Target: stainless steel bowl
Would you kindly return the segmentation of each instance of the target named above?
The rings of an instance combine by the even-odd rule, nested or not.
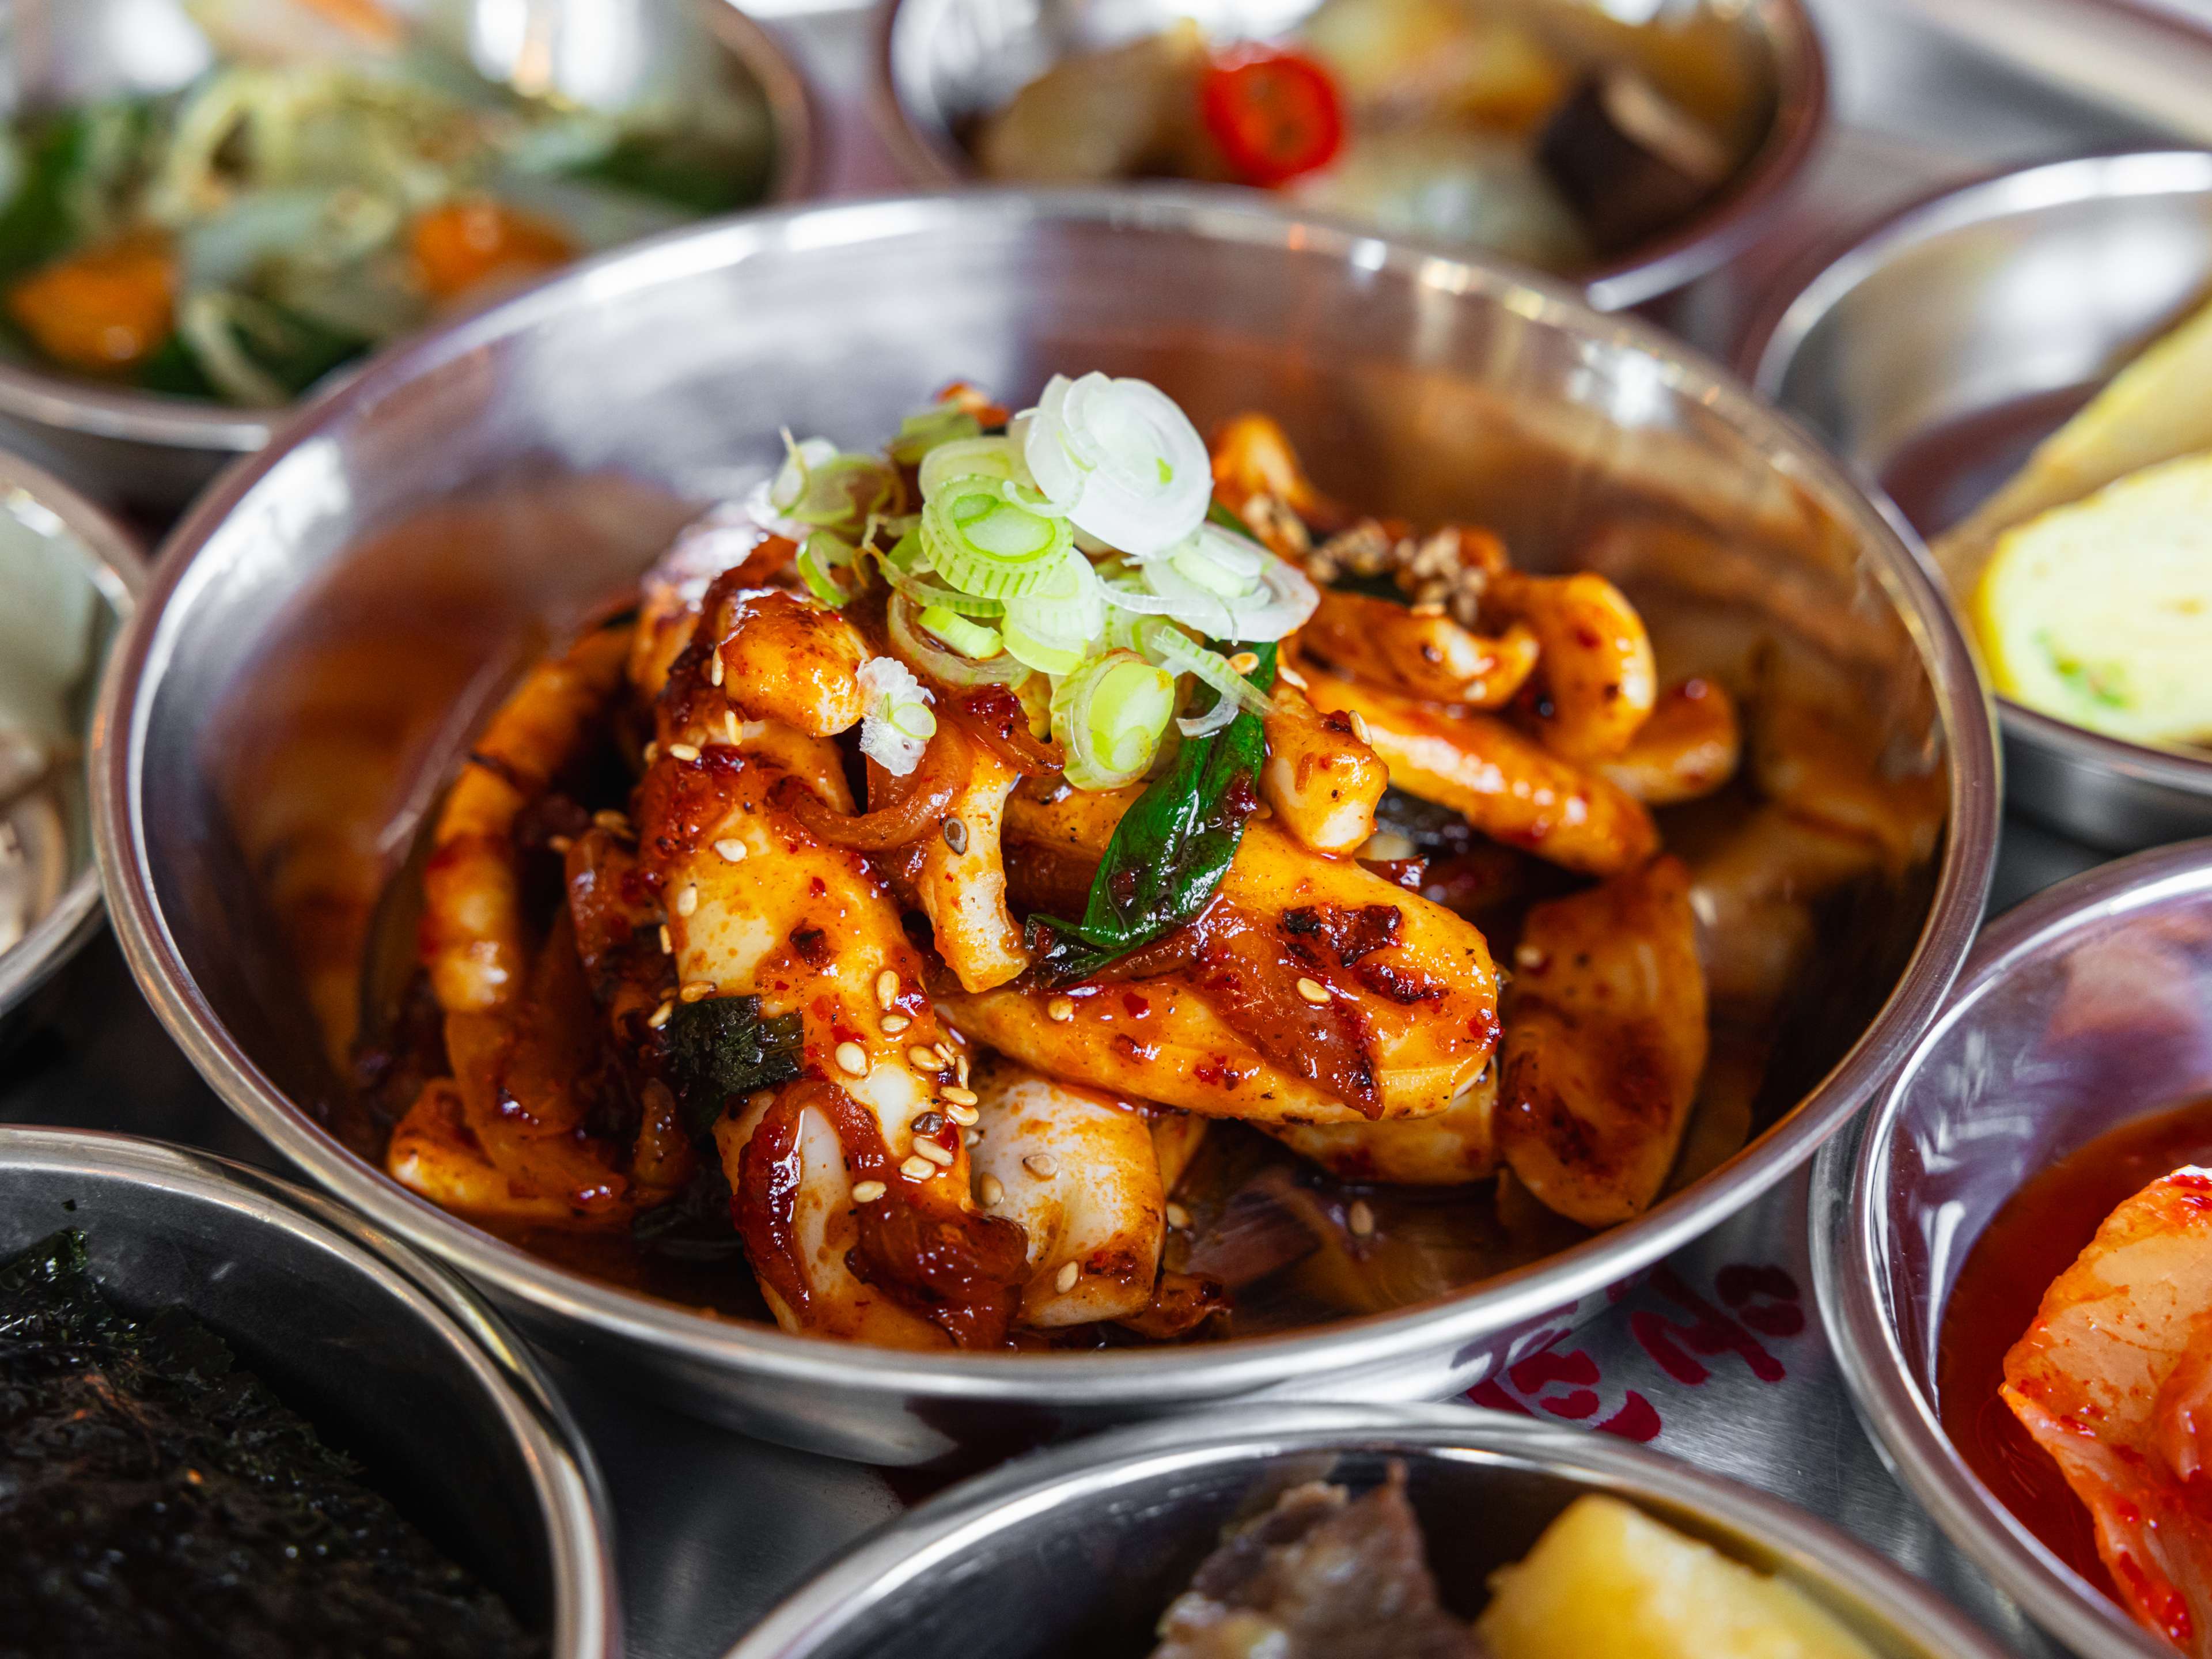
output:
[[[1936,1007],[1977,927],[1996,837],[1995,738],[1963,644],[1930,583],[1886,523],[1820,457],[1735,384],[1640,322],[1599,317],[1560,289],[1270,212],[1256,199],[1206,192],[1106,191],[1053,197],[985,193],[830,206],[709,227],[594,264],[373,367],[217,488],[171,538],[155,592],[105,690],[110,738],[100,764],[101,849],[122,939],[160,1016],[232,1107],[332,1192],[468,1273],[547,1340],[610,1353],[623,1373],[695,1410],[775,1439],[882,1462],[916,1462],[1258,1394],[1409,1399],[1449,1395],[1603,1309],[1607,1293],[1794,1169],[1860,1104]],[[918,393],[961,376],[1021,396],[1057,368],[1092,367],[1154,379],[1206,424],[1242,407],[1276,410],[1313,459],[1322,486],[1417,520],[1475,511],[1534,565],[1571,556],[1587,532],[1625,515],[1727,526],[1745,560],[1697,556],[1665,576],[1852,657],[1904,747],[1948,763],[1948,833],[1917,889],[1856,912],[1871,1021],[1788,1116],[1741,1156],[1626,1227],[1433,1304],[1280,1338],[1175,1349],[1060,1355],[907,1354],[802,1340],[631,1296],[516,1250],[415,1197],[345,1148],[342,1042],[318,1043],[316,1011],[343,1018],[361,966],[338,922],[365,916],[483,708],[524,654],[622,593],[696,500],[743,489],[781,455],[780,428],[864,436],[893,430]],[[428,711],[403,719],[391,700],[411,682],[434,689]],[[1613,566],[1632,594],[1662,574]]]
[[[2172,1650],[2147,1633],[2036,1540],[1970,1471],[1940,1425],[1936,1364],[1943,1313],[1966,1260],[1984,1229],[2027,1178],[2119,1124],[2201,1097],[2212,1085],[2212,841],[2143,853],[2069,879],[2010,910],[1984,932],[1940,1017],[1905,1060],[1877,1109],[1823,1150],[1814,1170],[1812,1231],[1816,1285],[1826,1329],[1862,1416],[1895,1471],[1949,1537],[2038,1621],[2076,1652],[2171,1659]]]
[[[1019,88],[1060,58],[1156,33],[1184,18],[1195,18],[1212,37],[1224,40],[1278,38],[1295,29],[1320,0],[1209,0],[1198,7],[1180,0],[880,0],[877,74],[878,121],[907,176],[918,185],[939,187],[977,178],[974,159],[956,134],[975,118],[1002,107]],[[1686,222],[1587,275],[1586,298],[1601,310],[1625,309],[1673,291],[1714,269],[1751,241],[1800,175],[1826,124],[1827,73],[1819,34],[1802,0],[1686,0],[1668,10],[1720,16],[1740,40],[1771,109],[1763,135],[1726,189]],[[1481,249],[1443,250],[1481,258]]]
[[[1611,1437],[1458,1407],[1274,1407],[1130,1430],[1026,1458],[957,1487],[855,1546],[739,1642],[726,1659],[958,1659],[1145,1653],[1155,1622],[1229,1524],[1292,1484],[1322,1478],[1363,1488],[1378,1480],[1389,1460],[1402,1460],[1443,1599],[1464,1614],[1480,1603],[1487,1574],[1525,1554],[1544,1527],[1579,1495],[1607,1492],[1802,1591],[1885,1659],[1996,1659],[2005,1650],[1911,1577],[1835,1528],[1770,1497]]]
[[[100,665],[132,608],[144,580],[143,565],[131,538],[113,520],[50,475],[0,450],[0,605],[20,616],[33,590],[13,582],[15,559],[37,562],[42,580],[65,581],[87,604],[90,662],[79,683],[53,686],[86,749],[92,747],[94,702]],[[11,1015],[96,932],[102,914],[99,877],[93,856],[88,803],[77,767],[70,765],[61,786],[58,804],[70,873],[58,902],[11,948],[0,951],[0,1042],[4,1042]],[[63,618],[53,617],[49,626],[64,627]]]
[[[0,442],[25,453],[96,499],[167,520],[184,507],[226,464],[266,445],[289,413],[164,396],[56,374],[16,356],[12,348],[0,358]],[[206,42],[185,20],[180,0],[22,0],[0,15],[0,119],[23,110],[124,91],[164,91],[186,83],[207,67]],[[651,28],[650,12],[671,3],[696,3],[712,38],[758,82],[766,99],[777,143],[770,203],[798,202],[814,192],[824,157],[820,118],[803,74],[774,37],[726,0],[599,0],[602,21],[642,35]],[[395,0],[403,13],[455,3],[489,10],[494,0]],[[510,27],[518,52],[546,46],[542,31]],[[605,58],[623,63],[640,57],[601,32]],[[518,15],[512,6],[500,7],[511,25]]]
[[[2188,151],[2120,155],[2038,167],[1947,192],[1905,210],[1855,242],[1814,260],[1750,328],[1737,361],[1756,387],[1803,419],[1869,482],[1883,479],[1917,444],[2027,400],[2051,399],[2027,428],[1973,446],[1982,467],[1967,469],[1952,518],[1995,488],[2033,441],[2057,422],[2069,393],[2098,383],[2212,285],[2212,154]],[[2001,700],[2008,798],[2021,811],[2095,846],[2122,852],[2212,831],[2212,757],[2145,746],[2100,735]]]
[[[82,1231],[99,1282],[128,1312],[182,1308],[223,1336],[246,1365],[363,1463],[370,1481],[509,1603],[527,1627],[545,1633],[551,1659],[616,1659],[623,1649],[617,1587],[598,1473],[580,1434],[532,1361],[476,1298],[446,1275],[331,1201],[228,1160],[118,1134],[0,1126],[0,1261],[64,1227]]]

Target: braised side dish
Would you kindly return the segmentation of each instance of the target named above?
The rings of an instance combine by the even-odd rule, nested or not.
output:
[[[83,1235],[62,1231],[0,1267],[0,1646],[10,1654],[125,1659],[125,1656],[350,1656],[392,1653],[513,1659],[544,1651],[497,1597],[442,1555],[301,1418],[279,1402],[213,1333],[176,1308],[142,1322],[113,1308],[88,1271]]]
[[[1772,691],[1747,744],[1720,679],[1666,679],[1638,611],[1602,576],[1522,572],[1494,534],[1362,517],[1321,495],[1273,421],[1244,416],[1204,442],[1180,409],[1147,383],[1054,377],[1021,416],[955,387],[878,453],[798,441],[775,478],[696,524],[645,579],[636,608],[532,669],[476,739],[398,895],[420,907],[417,977],[380,988],[363,1062],[391,1174],[434,1201],[589,1273],[803,1333],[908,1347],[1121,1343],[1263,1331],[1431,1298],[1631,1218],[1743,1145],[1793,988],[1817,962],[1820,905],[1924,860],[1941,824],[1940,776],[1887,777],[1851,719]],[[1664,850],[1655,805],[1681,827],[1693,865]]]
[[[492,84],[472,69],[460,41],[435,38],[378,0],[185,0],[209,66],[181,90],[38,109],[0,133],[0,326],[16,349],[53,368],[177,395],[258,406],[285,404],[335,367],[491,288],[540,275],[589,251],[759,200],[769,179],[770,139],[763,96],[709,49],[623,109],[592,109]]]
[[[1866,1647],[1790,1586],[1756,1572],[1608,1495],[1580,1497],[1549,1524],[1524,1559],[1490,1575],[1490,1601],[1472,1626],[1443,1607],[1401,1463],[1392,1463],[1382,1483],[1355,1500],[1343,1486],[1316,1480],[1285,1492],[1267,1512],[1232,1530],[1162,1618],[1152,1659],[1869,1659]]]
[[[996,179],[1063,183],[1167,175],[1281,190],[1308,206],[1372,222],[1386,231],[1490,247],[1546,268],[1571,272],[1614,259],[1681,222],[1728,186],[1772,116],[1736,25],[1690,7],[1630,25],[1581,0],[1325,0],[1285,40],[1208,40],[1190,21],[1152,36],[1065,58],[975,124],[971,141],[980,170]]]

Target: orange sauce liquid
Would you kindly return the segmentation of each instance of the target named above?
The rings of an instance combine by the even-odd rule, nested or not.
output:
[[[2117,1600],[2110,1577],[2098,1556],[2088,1511],[2075,1497],[2054,1463],[2033,1442],[1998,1395],[2005,1352],[2026,1333],[2051,1282],[2075,1261],[2112,1210],[2152,1182],[2190,1164],[2212,1164],[2212,1098],[2141,1119],[2102,1135],[2030,1179],[2002,1209],[1975,1243],[1945,1309],[1938,1354],[1938,1412],[1943,1428],[1967,1465],[2017,1519],[2086,1580]]]

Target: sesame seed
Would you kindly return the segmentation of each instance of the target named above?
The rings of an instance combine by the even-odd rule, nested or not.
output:
[[[954,1085],[946,1085],[939,1091],[945,1100],[963,1107],[975,1107],[978,1103],[979,1096],[966,1088]]]
[[[1239,651],[1228,659],[1230,667],[1239,675],[1249,675],[1257,668],[1259,660],[1256,653],[1248,651]]]
[[[1514,958],[1516,965],[1525,969],[1534,969],[1542,966],[1546,959],[1545,951],[1539,946],[1530,943],[1523,943],[1516,947]]]
[[[1411,607],[1411,612],[1413,616],[1425,618],[1440,617],[1445,614],[1445,607],[1442,603],[1431,601],[1415,605]]]
[[[700,758],[700,750],[696,746],[687,743],[672,743],[668,745],[665,752],[675,760],[686,763],[695,762]]]
[[[952,1121],[963,1127],[972,1126],[979,1121],[980,1115],[974,1106],[954,1102],[947,1106],[945,1114]]]
[[[1080,1276],[1080,1268],[1077,1262],[1071,1261],[1062,1265],[1056,1274],[1054,1282],[1056,1290],[1062,1294],[1071,1291],[1075,1286]]]
[[[1308,688],[1309,683],[1297,669],[1290,665],[1278,663],[1278,678],[1301,690]]]
[[[742,736],[741,727],[737,715],[734,711],[726,710],[723,720],[724,741],[730,746],[735,747],[740,744]]]
[[[855,1077],[866,1076],[870,1067],[866,1052],[857,1042],[848,1041],[838,1044],[835,1051],[835,1056],[841,1069]]]
[[[674,910],[678,916],[688,917],[696,912],[698,902],[698,894],[696,884],[687,884],[678,893],[674,902]]]
[[[741,861],[747,856],[747,850],[743,842],[733,838],[725,838],[714,842],[714,850],[725,860],[732,863]]]
[[[612,809],[605,809],[594,813],[592,822],[598,827],[613,834],[627,836],[632,833],[630,823],[626,814]]]
[[[725,667],[719,651],[710,655],[708,672],[710,684],[718,688],[724,684]]]
[[[1038,1178],[1049,1178],[1058,1172],[1057,1160],[1051,1154],[1040,1152],[1025,1156],[1022,1161],[1025,1169]]]
[[[852,1198],[857,1203],[865,1205],[872,1203],[884,1197],[887,1190],[886,1184],[880,1181],[870,1180],[857,1183],[852,1189]]]
[[[957,1083],[964,1089],[968,1085],[969,1079],[969,1057],[964,1050],[955,1056],[955,1068]]]
[[[1376,1231],[1376,1218],[1370,1207],[1365,1200],[1355,1200],[1350,1206],[1347,1215],[1347,1223],[1350,1231],[1356,1237],[1364,1238],[1371,1235]]]
[[[665,921],[658,927],[658,938],[659,947],[663,954],[672,954],[672,941],[670,928]]]
[[[900,1164],[900,1173],[909,1181],[924,1181],[931,1178],[936,1173],[937,1166],[926,1158],[917,1156],[910,1156]]]
[[[979,1144],[982,1137],[980,1130],[971,1127],[962,1130],[962,1142],[963,1146],[971,1148]]]
[[[884,1016],[880,1027],[885,1034],[895,1036],[906,1030],[911,1024],[910,1018],[902,1014],[890,1013]]]
[[[978,1194],[982,1204],[987,1207],[993,1207],[999,1204],[1004,1195],[1003,1182],[995,1176],[987,1174],[981,1176],[978,1183]]]
[[[932,1050],[937,1060],[940,1069],[951,1066],[953,1063],[953,1053],[945,1043],[941,1041],[931,1045]]]
[[[956,854],[964,854],[968,849],[969,838],[967,827],[961,818],[956,816],[946,818],[941,825],[943,837],[949,848]]]
[[[888,1012],[895,1007],[900,988],[899,975],[893,970],[887,969],[879,972],[875,982],[876,997],[881,1008]]]
[[[1296,987],[1298,994],[1311,1005],[1326,1005],[1331,999],[1331,994],[1328,988],[1314,979],[1302,976],[1297,981]]]
[[[1190,1224],[1191,1218],[1188,1210],[1179,1203],[1170,1202],[1165,1206],[1165,1218],[1170,1226],[1179,1229],[1186,1228]]]
[[[941,1167],[950,1165],[955,1161],[956,1154],[936,1140],[920,1138],[914,1142],[914,1148],[916,1154]]]
[[[1354,737],[1363,744],[1371,744],[1371,732],[1362,714],[1356,710],[1348,711],[1350,722]]]
[[[947,1062],[939,1056],[933,1048],[915,1045],[908,1050],[908,1061],[917,1069],[933,1073],[944,1070]]]
[[[686,1004],[697,1002],[713,995],[717,988],[715,982],[708,979],[685,982],[678,991],[679,999]]]
[[[1073,1020],[1075,1012],[1075,1005],[1072,999],[1064,995],[1058,995],[1051,999],[1048,1004],[1046,1011],[1049,1018],[1056,1022],[1066,1023]]]
[[[672,1014],[674,1005],[673,1000],[663,1000],[648,1017],[647,1023],[650,1028],[658,1030],[665,1024]]]
[[[649,740],[643,748],[642,756],[645,763],[649,766],[654,763],[659,755],[659,748],[657,740]]]
[[[548,837],[548,847],[556,854],[564,855],[570,850],[573,844],[571,838],[566,836],[556,835]]]

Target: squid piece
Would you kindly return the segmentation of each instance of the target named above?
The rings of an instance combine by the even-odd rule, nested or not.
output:
[[[2212,1171],[2189,1167],[2154,1182],[2112,1211],[2079,1258],[2051,1283],[2028,1330],[2005,1357],[2001,1396],[2040,1447],[2051,1456],[2094,1520],[2098,1551],[2130,1614],[2185,1655],[2212,1656],[2212,1525],[2200,1497],[2207,1467],[2206,1405],[2212,1397]]]
[[[1707,1010],[1686,868],[1671,855],[1587,891],[1533,908],[1516,955],[1516,975],[1502,1044],[1497,1133],[1499,1155],[1547,1206],[1587,1226],[1605,1226],[1639,1215],[1658,1194],[1676,1158],[1707,1054]]]
[[[1006,803],[1019,779],[1015,772],[985,745],[970,744],[971,764],[937,831],[925,834],[915,888],[920,904],[932,922],[935,948],[968,993],[981,992],[1008,982],[1029,966],[1030,957],[1006,905],[1006,878],[1001,858],[1001,834]]]
[[[1208,1124],[1207,1118],[1193,1114],[1170,1110],[1158,1110],[1151,1120],[1151,1130],[1164,1193],[1171,1196],[1203,1144]]]
[[[1359,714],[1371,747],[1389,766],[1392,781],[1405,791],[1461,812],[1478,832],[1568,868],[1604,877],[1635,867],[1657,850],[1658,835],[1647,811],[1618,787],[1565,761],[1492,716],[1456,714],[1323,673],[1312,676],[1307,694],[1318,708]]]
[[[857,627],[843,615],[779,589],[738,590],[708,616],[720,641],[708,678],[746,720],[781,724],[815,738],[832,737],[860,723],[868,702],[856,676],[871,653]]]
[[[1474,1084],[1434,1115],[1392,1122],[1304,1126],[1263,1126],[1267,1133],[1302,1156],[1346,1181],[1437,1187],[1461,1186],[1493,1175],[1498,1168],[1495,1109],[1498,1090],[1498,1066],[1486,1067]]]
[[[1595,773],[1647,806],[1671,805],[1705,797],[1723,787],[1734,777],[1741,759],[1741,732],[1734,701],[1717,681],[1692,677],[1662,692],[1650,717],[1620,755],[1594,766]]]
[[[1484,611],[1523,625],[1534,634],[1540,648],[1538,678],[1544,694],[1533,716],[1545,745],[1569,760],[1586,763],[1613,758],[1625,750],[1654,708],[1657,689],[1655,656],[1644,623],[1624,594],[1604,577],[1588,572],[1545,578],[1508,569],[1493,575],[1482,599]]]
[[[1232,512],[1246,517],[1253,497],[1265,496],[1311,524],[1330,526],[1342,517],[1341,509],[1315,489],[1285,432],[1272,416],[1249,412],[1234,416],[1216,428],[1210,439],[1216,497]]]
[[[973,1155],[977,1192],[991,1214],[1019,1224],[1027,1241],[1028,1280],[1022,1295],[1021,1323],[1041,1329],[1142,1315],[1152,1301],[1164,1237],[1164,1194],[1150,1123],[1139,1110],[1104,1095],[1001,1064],[977,1075],[980,1139]]]
[[[620,684],[629,647],[627,629],[610,627],[586,635],[562,658],[534,667],[495,715],[473,748],[441,807],[425,873],[418,948],[440,1004],[450,1012],[489,1012],[505,1006],[518,992],[528,961],[519,899],[514,828],[521,811],[580,751]]]
[[[1538,637],[1528,626],[1516,622],[1496,637],[1477,635],[1435,607],[1409,607],[1384,599],[1324,588],[1316,611],[1299,632],[1299,646],[1351,678],[1415,698],[1484,709],[1501,708],[1518,692],[1539,665]]]
[[[911,1346],[951,1339],[968,1346],[1002,1345],[1024,1273],[1019,1231],[975,1211],[963,1136],[947,1109],[960,1103],[966,1060],[945,1037],[922,987],[923,963],[861,854],[817,841],[793,813],[794,793],[839,771],[835,746],[778,721],[738,721],[702,669],[713,658],[695,647],[678,665],[659,705],[659,753],[641,789],[637,830],[647,867],[668,897],[667,943],[684,1004],[749,999],[735,1014],[761,1031],[797,1029],[796,1081],[755,1093],[738,1116],[726,1109],[714,1129],[752,1263],[780,1322],[787,1328]],[[732,605],[733,623],[789,640],[780,608]],[[744,640],[719,641],[718,652],[771,672],[769,653]],[[836,706],[840,691],[817,680],[805,696],[817,708]]]
[[[1356,853],[1374,832],[1375,810],[1390,782],[1388,769],[1358,735],[1349,715],[1320,715],[1300,690],[1279,684],[1264,725],[1267,755],[1261,781],[1261,794],[1286,830],[1307,848],[1327,854],[1346,855]]]
[[[1759,806],[1695,862],[1691,902],[1700,927],[1700,950],[1710,997],[1715,1005],[1752,1024],[1767,1018],[1802,967],[1814,945],[1814,903],[1849,881],[1870,874],[1881,866],[1882,853],[1875,844],[1770,804]]]
[[[1753,731],[1752,759],[1755,778],[1769,799],[1810,818],[1871,842],[1881,849],[1885,867],[1893,877],[1930,856],[1946,815],[1946,780],[1941,769],[1932,768],[1905,775],[1887,777],[1871,758],[1880,751],[1872,734],[1842,709],[1818,705],[1802,697],[1774,696],[1761,701]]]

